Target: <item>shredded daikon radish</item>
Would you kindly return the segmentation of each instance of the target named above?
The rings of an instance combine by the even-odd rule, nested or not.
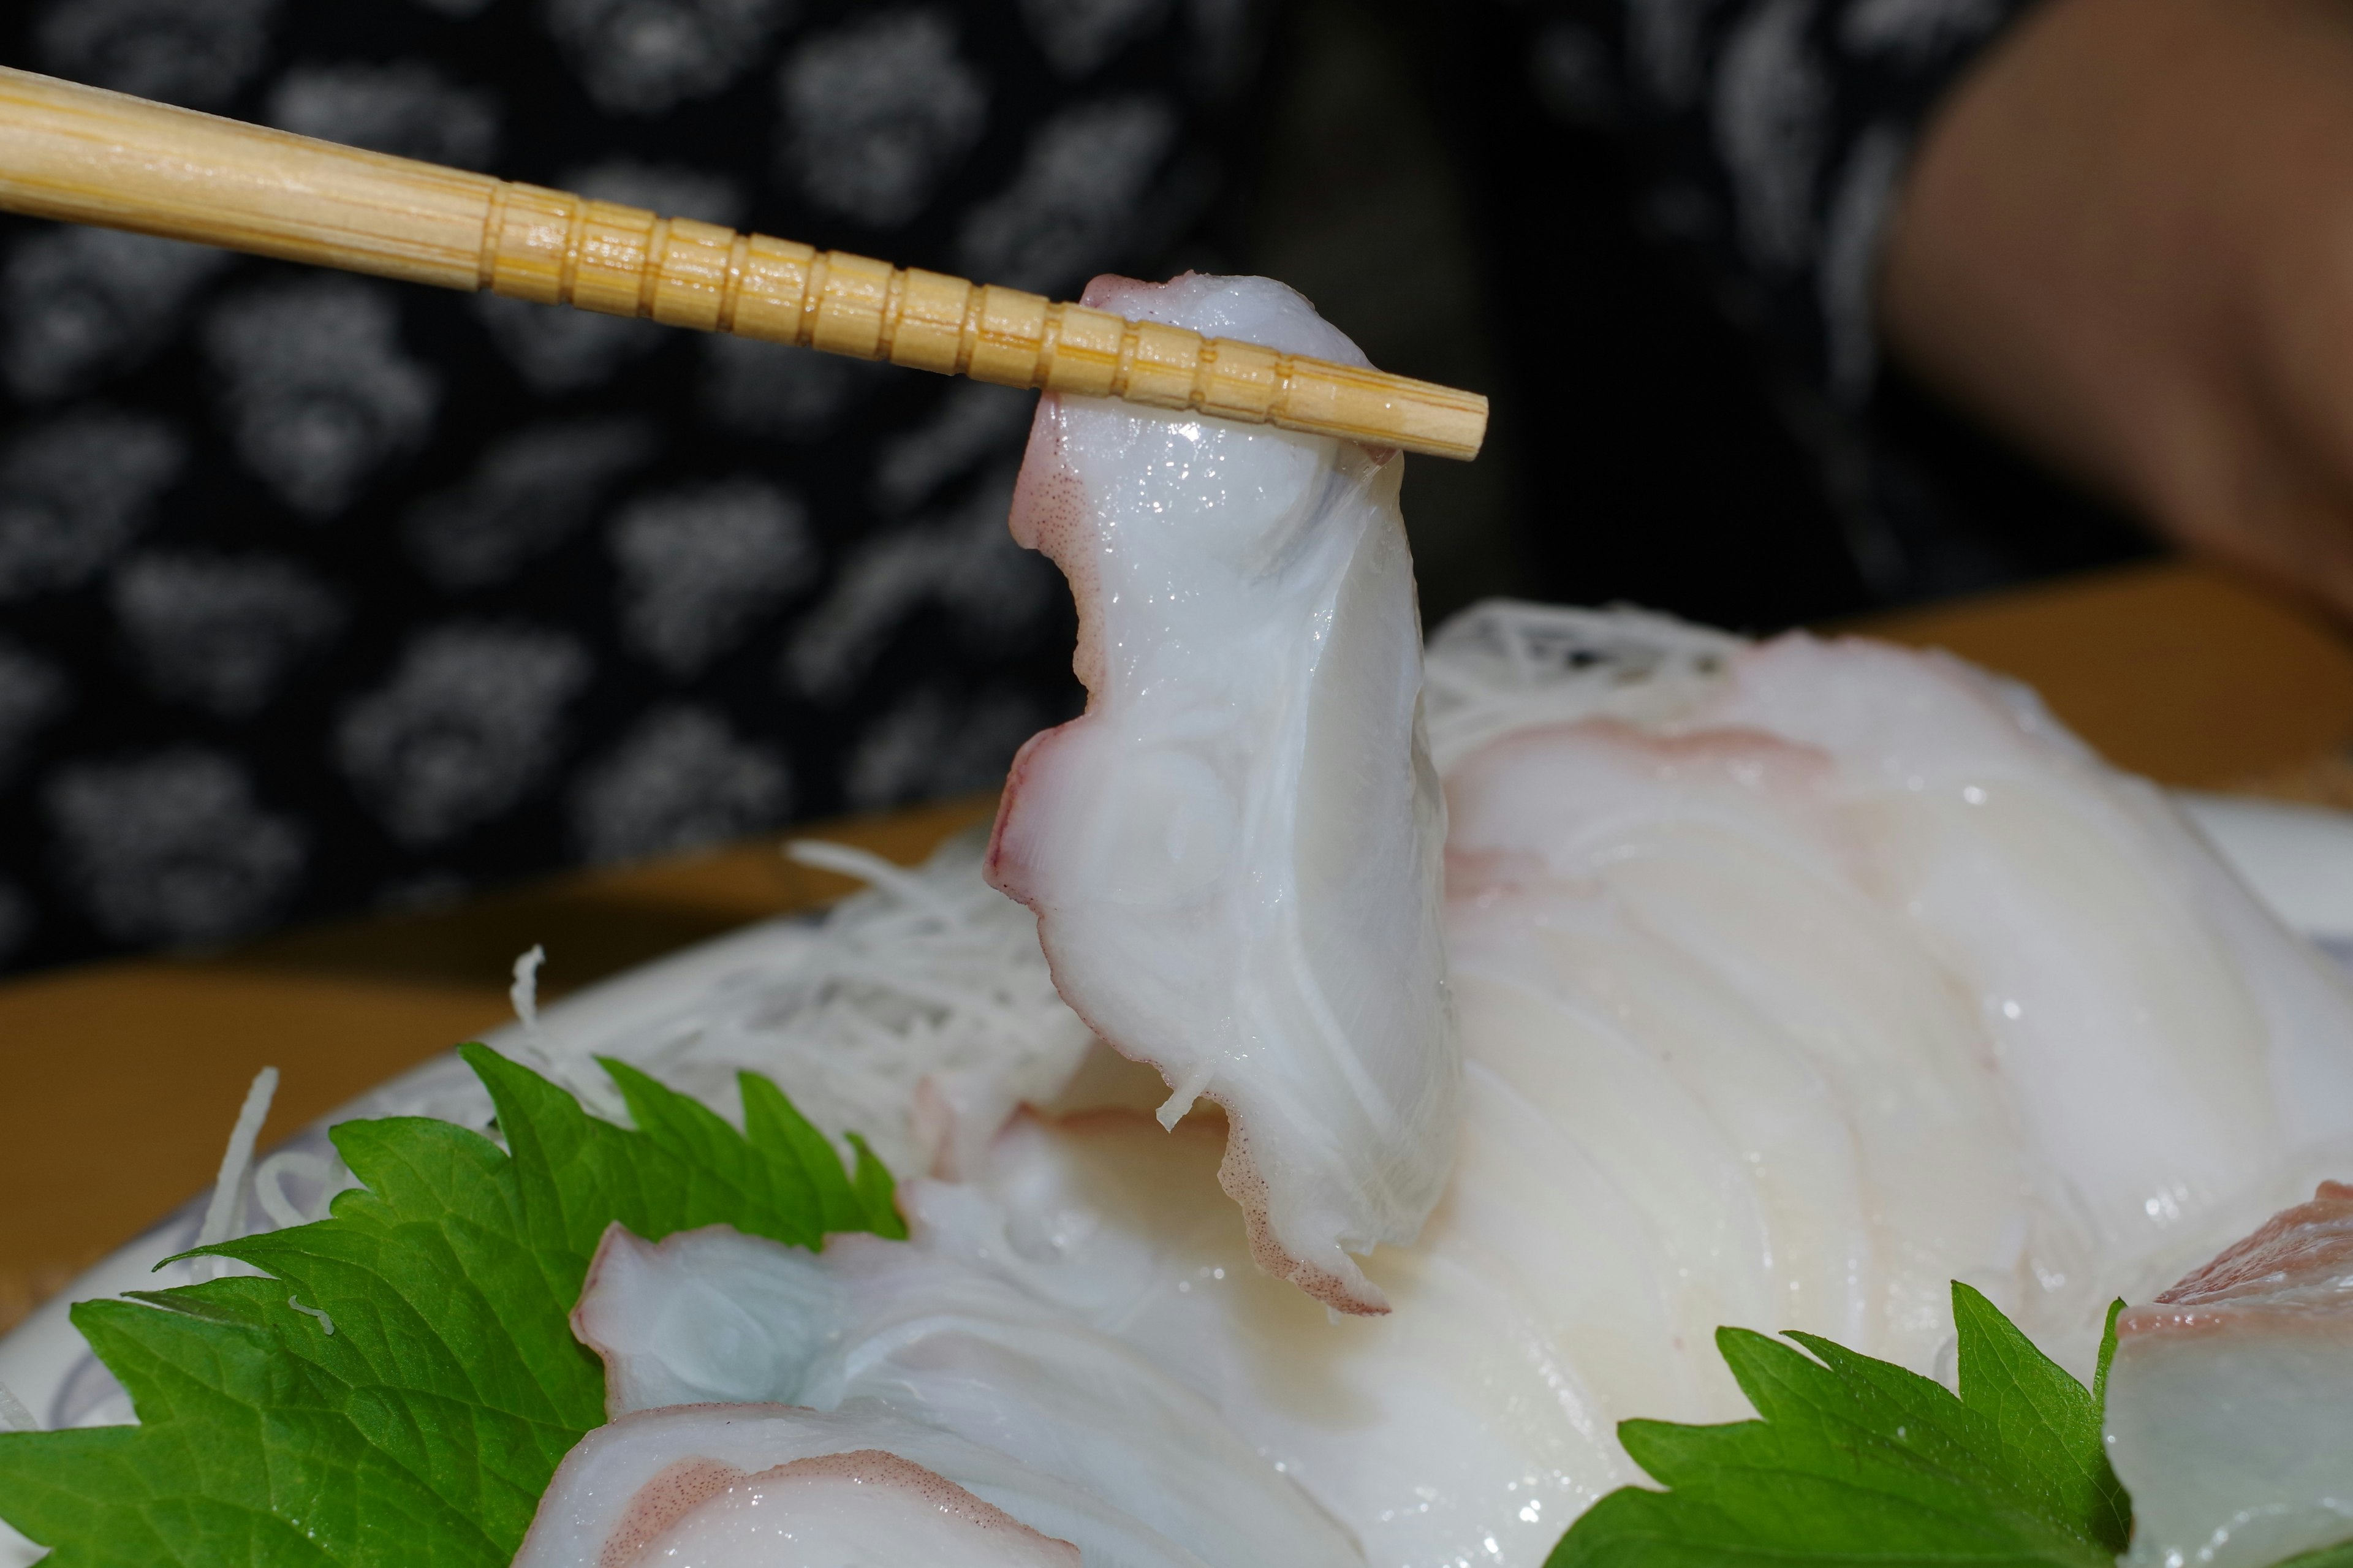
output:
[[[5,1384],[0,1384],[0,1430],[12,1430],[21,1432],[35,1432],[42,1429],[40,1424],[26,1407]]]
[[[987,1139],[1019,1104],[1053,1100],[1076,1070],[1094,1038],[1055,993],[1029,913],[987,887],[977,872],[984,838],[967,833],[912,868],[844,845],[799,840],[786,850],[796,862],[861,879],[870,885],[811,921],[782,921],[745,937],[742,961],[629,1006],[599,1005],[588,996],[542,1014],[536,1037],[493,1040],[504,1049],[534,1049],[549,1074],[601,1113],[622,1119],[626,1113],[596,1057],[616,1055],[730,1115],[741,1111],[735,1073],[753,1069],[783,1085],[804,1113],[837,1142],[854,1130],[902,1176],[952,1167]]]
[[[290,1296],[287,1300],[287,1305],[296,1312],[313,1318],[318,1321],[325,1336],[332,1338],[335,1331],[332,1318],[325,1310],[302,1305],[297,1297]]]
[[[1633,609],[1588,610],[1489,599],[1451,618],[1431,636],[1425,660],[1425,717],[1433,760],[1443,774],[1472,752],[1503,733],[1607,716],[1646,723],[1667,722],[1688,712],[1721,685],[1727,659],[1748,642],[1731,634]]]
[[[326,1217],[333,1195],[356,1184],[340,1160],[299,1149],[288,1149],[273,1154],[256,1166],[253,1181],[255,1199],[272,1225],[281,1228],[302,1225]],[[312,1202],[308,1208],[288,1194],[284,1184],[290,1173],[308,1182],[317,1189]]]
[[[860,879],[870,885],[815,920],[777,921],[740,936],[741,963],[657,988],[618,1022],[591,996],[541,1015],[535,988],[545,949],[536,946],[517,960],[512,994],[520,1026],[492,1042],[550,1075],[603,1114],[626,1121],[626,1112],[596,1056],[622,1058],[732,1113],[740,1111],[733,1074],[747,1068],[783,1084],[807,1115],[838,1142],[855,1130],[902,1175],[955,1166],[955,1146],[976,1148],[1020,1103],[1050,1101],[1071,1078],[1093,1038],[1055,994],[1029,913],[987,887],[978,872],[984,839],[965,834],[914,868],[842,845],[801,840],[786,849],[797,862]],[[358,1184],[318,1128],[258,1163],[253,1148],[278,1079],[272,1068],[258,1077],[232,1135],[196,1245],[324,1219],[336,1194]],[[451,1060],[448,1071],[413,1075],[420,1089],[404,1096],[397,1083],[368,1102],[359,1115],[429,1115],[482,1129],[490,1111],[477,1084]],[[206,1279],[240,1266],[206,1260],[196,1271]]]
[[[255,1075],[234,1126],[217,1173],[216,1184],[195,1245],[201,1247],[214,1245],[239,1234],[247,1180],[257,1139],[267,1118],[280,1074],[275,1067],[265,1067]]]
[[[537,976],[546,956],[543,944],[535,944],[533,948],[517,957],[512,965],[512,980],[509,994],[511,1003],[517,1018],[528,1035],[536,1036],[539,1029],[537,1000]]]

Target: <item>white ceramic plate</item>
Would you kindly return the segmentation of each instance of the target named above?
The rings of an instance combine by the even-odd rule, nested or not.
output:
[[[2267,906],[2290,928],[2304,933],[2348,970],[2353,970],[2353,815],[2315,807],[2182,792],[2176,800]]]

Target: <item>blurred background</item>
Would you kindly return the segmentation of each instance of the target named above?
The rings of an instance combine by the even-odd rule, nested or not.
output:
[[[1028,734],[1076,710],[1068,595],[1053,571],[1005,539],[1002,519],[1032,399],[1026,395],[635,322],[318,273],[131,237],[11,220],[0,227],[0,968],[34,969],[111,952],[212,946],[326,916],[430,909],[562,868],[639,861],[818,817],[985,791]],[[1894,371],[1833,384],[1800,266],[1777,275],[1741,256],[1742,153],[1624,62],[1641,51],[1619,5],[1229,0],[42,0],[0,21],[5,62],[328,138],[1071,297],[1096,272],[1256,271],[1291,282],[1388,369],[1491,394],[1494,433],[1477,464],[1413,459],[1404,493],[1429,625],[1485,595],[1642,605],[1754,632],[1926,602],[2146,554],[2144,534],[1948,414]],[[1881,7],[1898,28],[1905,114],[1916,121],[2013,5]]]
[[[1417,464],[1409,470],[1408,512],[1429,622],[1493,594],[1587,605],[1625,600],[1752,632],[1944,598],[2136,557],[2156,548],[2142,530],[1947,411],[1892,366],[1860,407],[1832,408],[1788,343],[1740,293],[1749,279],[1716,262],[1670,205],[1695,195],[1653,155],[1654,129],[1628,126],[1599,32],[1578,8],[1499,5],[1465,14],[1380,0],[1303,0],[1283,19],[1261,177],[1243,231],[1248,265],[1298,286],[1388,369],[1491,392],[1497,406],[1493,443],[1476,465]]]

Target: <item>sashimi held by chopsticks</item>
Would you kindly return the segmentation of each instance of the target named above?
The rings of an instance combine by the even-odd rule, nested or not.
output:
[[[1339,1311],[1378,1315],[1388,1302],[1354,1259],[1381,1244],[1409,1244],[1439,1200],[1453,1161],[1461,1073],[1440,931],[1445,809],[1422,730],[1421,636],[1399,498],[1403,459],[1342,442],[1052,395],[1040,401],[1009,518],[1017,542],[1048,554],[1069,578],[1081,616],[1075,668],[1090,696],[1085,713],[1025,744],[1009,774],[986,868],[992,883],[1038,912],[1040,941],[1060,995],[1113,1047],[1160,1069],[1172,1092],[1160,1115],[1171,1125],[1200,1098],[1223,1107],[1229,1126],[1219,1183],[1244,1211],[1256,1261]],[[1229,329],[1338,357],[1358,351],[1281,283],[1187,274],[1163,286],[1099,277],[1085,298],[1162,320]]]
[[[293,135],[16,70],[0,68],[0,211],[121,228],[308,263],[752,337],[994,383],[1128,401],[1461,459],[1477,455],[1488,411],[1484,397],[1372,370],[1049,300],[1042,296],[799,244]]]

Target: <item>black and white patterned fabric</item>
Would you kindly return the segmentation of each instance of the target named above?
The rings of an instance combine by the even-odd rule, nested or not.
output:
[[[0,968],[229,939],[305,915],[409,904],[563,865],[642,858],[818,815],[987,786],[1027,735],[1073,709],[1069,601],[1050,566],[1012,545],[1002,521],[1030,405],[1028,395],[645,323],[305,270],[111,232],[16,222],[0,230]],[[1258,58],[1268,6],[1251,0],[34,0],[0,25],[8,63],[318,136],[1069,296],[1100,269],[1168,268],[1194,259],[1234,154],[1229,107]]]

